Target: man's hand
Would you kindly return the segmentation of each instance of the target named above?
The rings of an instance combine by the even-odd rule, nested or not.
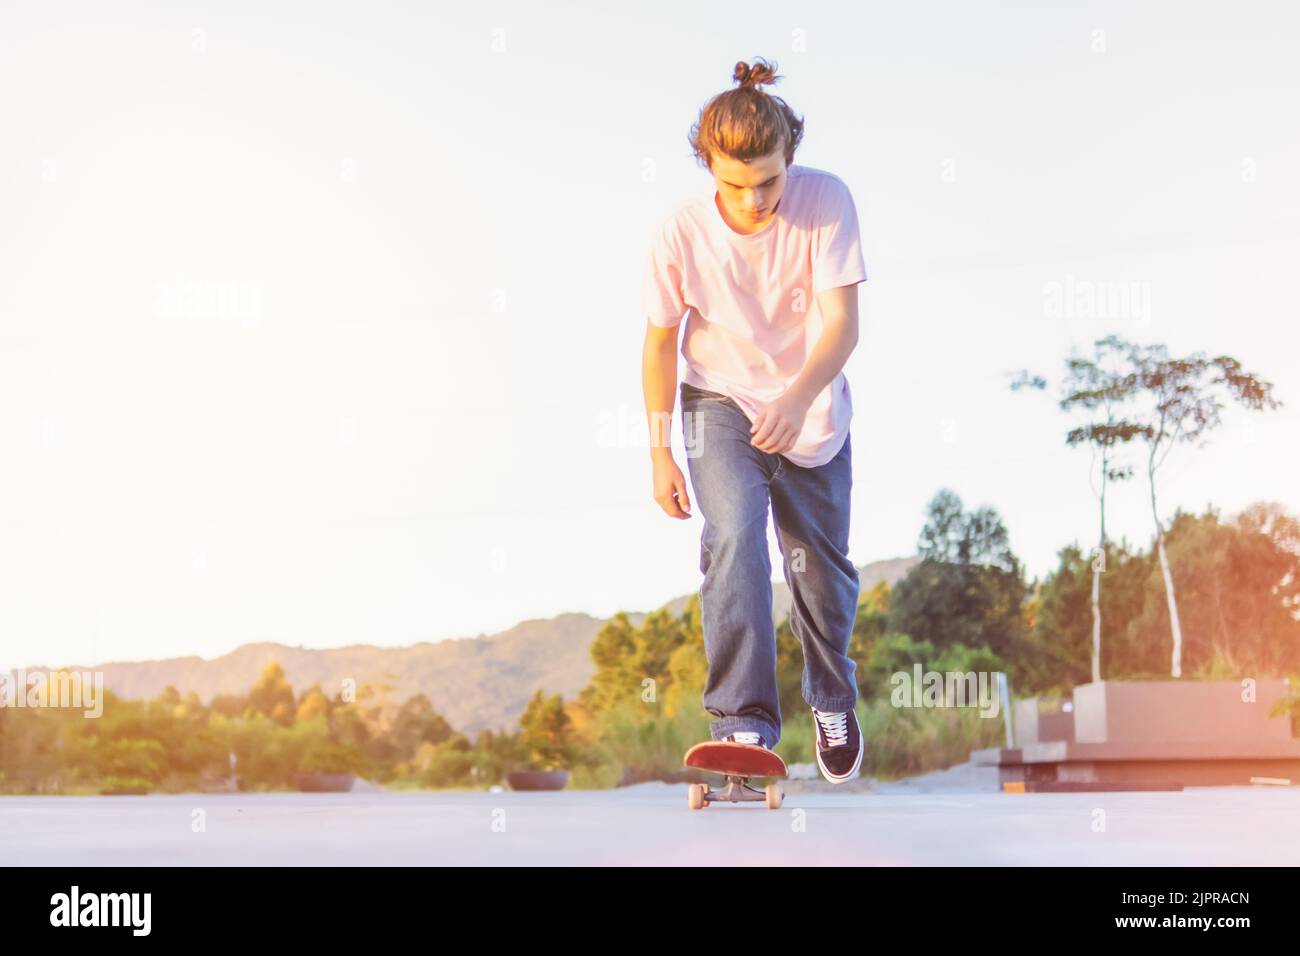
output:
[[[763,407],[751,428],[751,444],[767,453],[780,453],[792,449],[801,431],[811,403],[794,392],[788,390],[775,400]]]
[[[653,477],[654,497],[668,516],[680,519],[690,518],[690,506],[685,479],[681,471],[670,454],[660,454],[653,457]]]

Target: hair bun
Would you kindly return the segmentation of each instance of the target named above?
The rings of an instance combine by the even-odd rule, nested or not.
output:
[[[761,85],[774,83],[777,78],[775,62],[770,63],[760,56],[752,66],[744,61],[738,61],[733,71],[733,80],[740,84],[740,88],[759,89]]]

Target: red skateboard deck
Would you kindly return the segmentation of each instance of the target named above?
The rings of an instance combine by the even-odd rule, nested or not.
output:
[[[710,802],[725,800],[732,802],[765,801],[770,809],[776,809],[781,805],[783,794],[777,783],[769,783],[763,791],[747,785],[750,777],[771,777],[784,778],[788,775],[787,767],[781,757],[772,751],[756,745],[721,741],[709,741],[695,745],[689,749],[684,759],[684,766],[720,773],[726,777],[727,785],[723,790],[713,790],[708,784],[691,784],[688,796],[688,804],[693,810],[707,807]]]
[[[756,745],[723,741],[710,741],[693,745],[684,758],[684,766],[716,772],[729,776],[752,777],[787,777],[788,770],[782,758],[774,752]]]

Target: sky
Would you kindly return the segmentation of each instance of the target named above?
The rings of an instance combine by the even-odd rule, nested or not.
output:
[[[405,644],[490,633],[553,614],[650,610],[699,586],[700,516],[673,521],[652,500],[641,383],[640,283],[653,226],[679,201],[714,189],[687,146],[688,128],[740,60],[775,59],[781,78],[774,88],[807,122],[796,162],[837,173],[854,193],[869,280],[860,287],[861,339],[845,368],[854,403],[851,557],[857,564],[914,553],[927,502],[940,487],[999,512],[1030,577],[1049,574],[1061,546],[1096,535],[1087,452],[1064,447],[1069,421],[1049,394],[1011,393],[1008,374],[1026,367],[1056,382],[1068,354],[1111,332],[1183,352],[1229,353],[1272,382],[1286,407],[1265,415],[1231,411],[1207,448],[1178,448],[1161,478],[1163,514],[1276,500],[1295,513],[1300,384],[1299,12],[1292,3],[901,4],[290,3],[11,3],[0,16],[0,588],[0,668],[221,654],[254,640],[318,647]],[[1107,512],[1113,534],[1145,547],[1154,529],[1144,487],[1118,488]],[[1129,293],[1104,316],[1087,307],[1088,295]]]

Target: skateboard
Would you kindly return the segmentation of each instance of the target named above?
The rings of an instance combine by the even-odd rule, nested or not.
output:
[[[690,784],[687,803],[691,809],[700,809],[708,806],[711,802],[723,800],[733,802],[765,801],[769,810],[781,807],[783,792],[776,782],[768,783],[764,791],[748,785],[751,777],[787,777],[787,767],[781,757],[772,751],[756,745],[723,741],[709,741],[692,746],[685,756],[683,765],[722,774],[726,779],[727,785],[724,789],[712,790],[708,784]]]

